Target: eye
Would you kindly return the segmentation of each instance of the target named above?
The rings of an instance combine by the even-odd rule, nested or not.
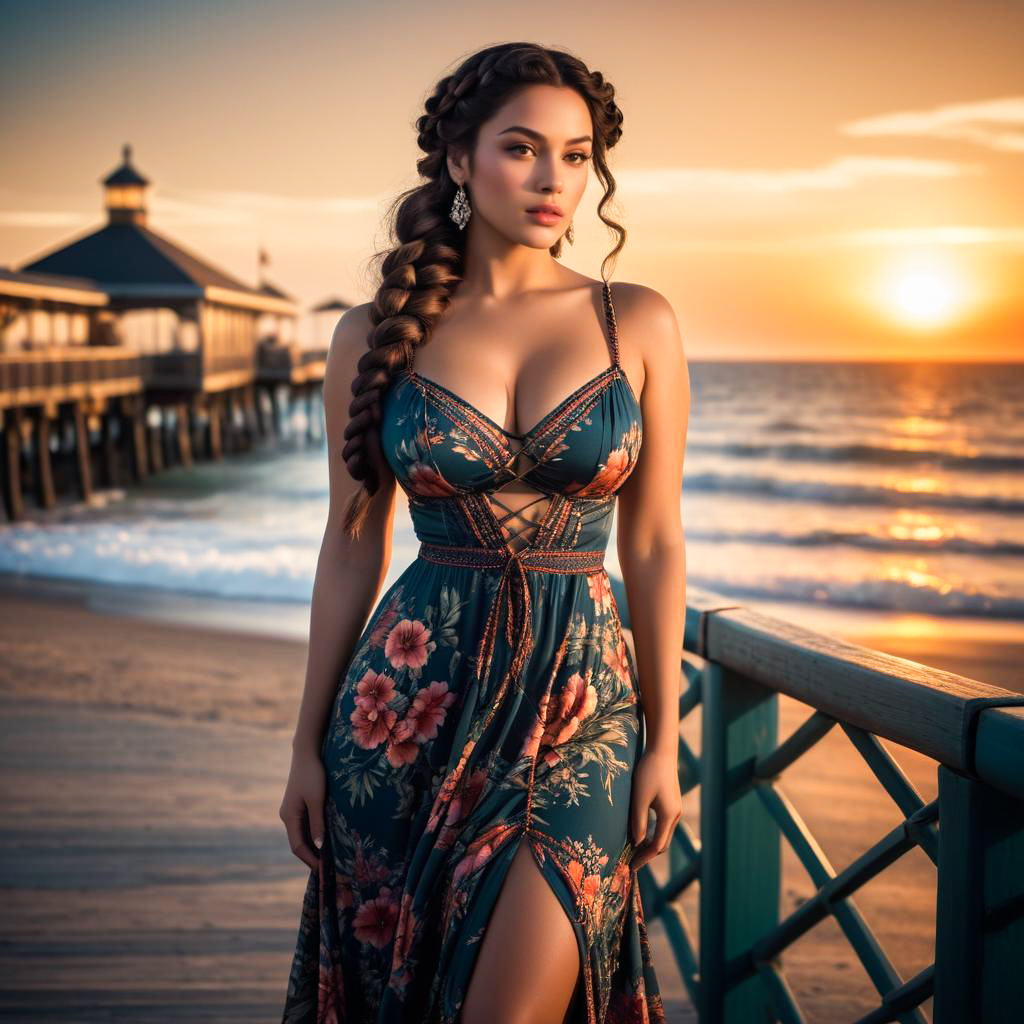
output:
[[[573,156],[580,157],[579,161],[574,161],[575,163],[580,164],[586,163],[590,158],[590,154],[582,152],[575,152],[568,155],[571,157]]]
[[[513,152],[520,149],[525,149],[532,153],[532,148],[528,144],[520,143],[521,144],[516,144],[508,148],[507,152]]]

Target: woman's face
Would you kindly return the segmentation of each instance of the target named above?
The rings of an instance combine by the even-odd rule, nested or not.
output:
[[[455,181],[466,184],[472,210],[471,228],[476,217],[511,242],[547,250],[565,233],[587,185],[593,130],[589,109],[581,96],[573,88],[531,84],[511,97],[492,118],[481,125],[471,175],[465,158],[456,163],[449,156],[449,169]],[[546,216],[528,211],[544,203],[556,206],[559,210]]]

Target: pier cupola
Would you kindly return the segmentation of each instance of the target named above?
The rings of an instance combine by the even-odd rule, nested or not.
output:
[[[121,165],[103,180],[105,205],[110,223],[132,223],[142,226],[146,225],[146,189],[150,182],[131,165],[131,145],[126,143],[123,147],[123,159]]]

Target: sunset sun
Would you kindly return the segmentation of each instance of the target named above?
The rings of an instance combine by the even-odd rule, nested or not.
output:
[[[879,299],[881,308],[889,319],[907,328],[925,329],[943,327],[951,324],[961,316],[968,303],[968,287],[963,273],[953,261],[938,253],[928,252],[905,256],[889,265],[883,272]]]

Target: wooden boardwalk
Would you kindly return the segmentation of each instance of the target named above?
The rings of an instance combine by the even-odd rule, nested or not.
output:
[[[290,758],[290,723],[301,686],[305,649],[301,643],[125,620],[72,607],[0,599],[0,735],[0,878],[4,887],[0,958],[0,1021],[276,1022],[279,1018],[307,871],[290,852],[277,813]],[[787,775],[787,791],[805,814],[832,862],[843,866],[862,849],[865,836],[881,837],[900,817],[841,734],[831,735]],[[844,1024],[874,1004],[873,988],[834,922],[826,920],[785,954],[787,976],[810,1024]],[[899,861],[867,886],[857,901],[907,976],[932,959],[935,869],[922,855]],[[696,1021],[659,924],[652,927],[656,961],[671,1024]],[[895,746],[891,748],[926,799],[935,794],[934,763]],[[783,909],[789,910],[813,890],[790,854],[784,856]],[[807,710],[788,697],[779,706],[783,735]],[[686,818],[696,821],[696,792],[687,795]],[[691,921],[697,921],[692,891],[683,900]],[[666,866],[664,856],[653,867],[660,880]]]

